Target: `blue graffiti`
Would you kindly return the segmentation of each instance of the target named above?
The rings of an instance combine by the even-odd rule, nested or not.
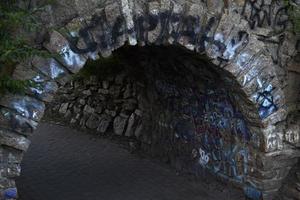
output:
[[[270,84],[266,86],[266,88],[259,92],[258,93],[256,98],[256,102],[259,104],[259,116],[263,119],[264,119],[270,115],[278,110],[278,109],[274,102],[274,98],[272,92],[274,90],[271,84]]]
[[[199,144],[201,148],[209,158],[209,162],[203,165],[213,172],[222,176],[234,178],[237,182],[243,182],[245,176],[248,172],[248,150],[247,145],[251,138],[251,134],[241,113],[233,105],[226,90],[223,88],[212,87],[212,84],[207,85],[204,93],[200,93],[195,89],[180,87],[174,84],[169,83],[165,81],[156,81],[156,88],[163,101],[161,101],[169,111],[174,113],[173,125],[176,137],[187,143]]]
[[[5,200],[8,199],[16,199],[17,197],[17,189],[15,188],[9,188],[5,190],[4,193],[4,198]]]
[[[244,192],[247,197],[254,200],[258,200],[262,199],[262,195],[261,191],[259,191],[255,188],[250,186],[246,186],[244,189]]]

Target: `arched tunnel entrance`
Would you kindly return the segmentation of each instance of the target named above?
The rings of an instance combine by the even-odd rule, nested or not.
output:
[[[172,168],[181,173],[188,173],[198,176],[204,173],[213,174],[225,181],[233,183],[243,188],[247,183],[247,176],[251,173],[251,169],[254,164],[251,160],[254,154],[259,151],[261,140],[260,135],[249,130],[254,124],[249,122],[243,113],[243,108],[247,103],[243,93],[236,82],[228,73],[212,64],[207,58],[177,46],[156,46],[134,47],[124,46],[114,52],[110,58],[102,58],[96,61],[88,61],[85,67],[69,82],[59,89],[53,101],[47,105],[46,119],[63,122],[75,128],[87,131],[96,136],[108,136],[122,138],[127,138],[130,148],[151,156],[169,164]],[[31,171],[25,167],[31,168],[25,156],[24,173],[21,177],[19,184],[26,183],[26,173]],[[51,143],[51,134],[46,134],[47,140]],[[29,150],[28,159],[34,159]],[[92,165],[94,160],[84,160]],[[62,191],[52,191],[59,194],[66,189],[61,188]],[[44,170],[45,175],[50,171],[55,169]],[[41,144],[35,151],[42,150]],[[41,131],[47,131],[43,124]],[[36,176],[43,177],[43,175],[31,173]],[[73,162],[72,160],[66,158],[66,162]],[[51,187],[51,180],[47,186]],[[80,146],[85,145],[79,141]],[[100,175],[102,169],[98,168]],[[98,154],[98,152],[87,152]],[[39,165],[38,161],[33,162]],[[71,173],[65,170],[66,174]]]
[[[44,114],[46,104],[50,102],[59,88],[67,83],[67,87],[61,89],[63,105],[53,106],[54,111],[61,114],[68,124],[88,129],[96,135],[114,135],[123,136],[133,141],[133,145],[149,154],[160,158],[179,170],[197,173],[198,168],[205,169],[218,177],[242,187],[246,196],[252,199],[273,200],[278,193],[291,168],[291,175],[300,172],[294,165],[298,162],[300,141],[299,128],[299,94],[297,94],[299,82],[299,63],[296,58],[299,54],[299,39],[288,29],[294,24],[289,18],[289,10],[285,2],[277,0],[268,1],[212,0],[207,1],[157,0],[114,0],[100,1],[96,0],[76,1],[63,0],[49,6],[38,15],[44,30],[37,30],[36,34],[28,34],[28,39],[34,47],[44,51],[49,57],[38,56],[24,60],[16,65],[11,75],[14,80],[35,82],[36,86],[28,87],[22,94],[8,93],[0,96],[0,199],[17,199],[17,191],[15,180],[20,174],[22,157],[30,145],[30,138]],[[97,55],[108,56],[117,49],[126,61],[117,71],[119,75],[114,75],[109,79],[85,78],[67,82],[78,73],[89,59],[97,59]],[[300,179],[291,182],[293,196],[300,197],[295,191]],[[133,47],[127,51],[124,44],[146,46],[142,48]],[[107,60],[103,63],[115,66],[115,61]],[[184,47],[190,51],[179,49],[173,45]],[[299,5],[298,1],[288,1],[294,5]],[[168,45],[172,47],[163,47],[158,45]],[[34,6],[37,1],[30,1]],[[200,57],[194,54],[207,56]]]

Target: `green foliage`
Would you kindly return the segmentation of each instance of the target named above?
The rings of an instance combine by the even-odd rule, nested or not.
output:
[[[10,77],[6,75],[2,75],[4,76],[0,76],[0,93],[4,93],[8,92],[15,93],[24,93],[24,91],[28,88],[33,87],[37,88],[37,84],[34,81],[30,80],[14,80]]]
[[[293,30],[292,30],[299,38],[300,36],[300,6],[298,6],[290,0],[284,0],[284,3],[287,7],[288,5],[288,11],[289,19],[292,21],[293,25]]]
[[[0,0],[0,92],[19,92],[26,89],[30,85],[32,81],[20,81],[14,80],[10,77],[13,70],[16,65],[21,62],[35,55],[44,56],[49,55],[44,51],[37,49],[33,46],[26,39],[26,34],[33,31],[37,30],[40,26],[35,17],[35,13],[39,12],[42,8],[37,8],[29,10],[21,8],[17,4],[17,0]]]

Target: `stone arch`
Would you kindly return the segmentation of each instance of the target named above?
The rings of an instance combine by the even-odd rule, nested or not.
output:
[[[192,1],[161,0],[149,1],[120,0],[115,2],[106,1],[101,3],[97,1],[76,2],[71,6],[75,14],[69,14],[73,18],[66,21],[58,19],[51,7],[42,15],[49,16],[60,28],[56,31],[49,31],[49,39],[42,44],[50,53],[61,54],[55,58],[46,58],[38,57],[17,66],[14,75],[15,79],[33,79],[43,87],[32,88],[23,95],[6,95],[0,98],[1,111],[0,115],[2,155],[1,161],[2,189],[15,188],[14,179],[20,172],[20,161],[30,142],[28,138],[42,118],[45,107],[45,103],[51,100],[59,85],[63,85],[70,77],[81,69],[88,59],[96,59],[99,52],[104,58],[126,43],[130,45],[179,45],[199,54],[205,54],[215,66],[232,78],[233,85],[238,87],[241,95],[236,97],[236,103],[244,104],[241,111],[250,125],[251,132],[257,134],[258,138],[255,152],[249,160],[251,167],[244,189],[248,197],[255,199],[263,198],[268,199],[273,197],[287,173],[285,168],[290,166],[296,162],[296,152],[284,144],[284,130],[276,125],[287,117],[287,109],[285,105],[285,93],[280,85],[282,82],[278,70],[278,63],[285,59],[273,55],[266,41],[272,32],[283,33],[288,23],[284,6],[277,1],[268,2],[260,1]],[[267,7],[277,11],[275,15],[264,11]]]

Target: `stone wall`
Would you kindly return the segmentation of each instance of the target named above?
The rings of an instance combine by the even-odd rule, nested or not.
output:
[[[261,147],[262,139],[252,131],[253,124],[245,119],[239,108],[244,109],[245,105],[238,104],[235,98],[241,95],[237,90],[231,80],[226,74],[221,72],[204,57],[198,57],[191,53],[177,47],[162,47],[124,48],[118,51],[122,56],[123,67],[113,74],[100,78],[93,76],[74,80],[58,90],[55,100],[48,107],[47,116],[53,116],[55,120],[63,121],[76,127],[90,130],[93,134],[110,135],[122,135],[134,140],[145,151],[153,156],[171,164],[179,171],[185,171],[198,175],[204,168],[224,179],[229,180],[244,188],[246,192],[254,188],[249,184],[247,176],[253,174],[253,169],[258,167],[254,161]],[[106,67],[99,63],[99,68],[96,72],[101,74],[101,69]]]
[[[287,179],[285,180],[281,189],[280,195],[282,199],[293,200],[291,199],[299,200],[300,198],[299,191],[300,193],[300,162],[292,168],[289,174]]]
[[[205,55],[216,68],[217,72],[226,75],[227,83],[233,85],[234,91],[226,90],[236,94],[231,99],[246,121],[251,134],[255,135],[248,146],[259,147],[257,152],[253,154],[248,163],[252,165],[247,178],[248,186],[245,190],[246,194],[254,199],[261,198],[272,199],[292,166],[296,163],[299,156],[298,140],[299,136],[298,114],[299,110],[299,94],[297,98],[299,79],[299,60],[291,59],[299,54],[299,39],[289,31],[292,25],[287,14],[288,10],[281,0],[203,0],[155,0],[151,1],[137,0],[88,0],[84,1],[62,0],[50,6],[40,14],[40,20],[45,26],[30,38],[37,46],[55,54],[60,54],[60,57],[50,58],[37,57],[19,64],[14,73],[14,79],[31,79],[38,83],[39,87],[31,88],[24,94],[7,94],[0,97],[1,156],[1,167],[0,190],[7,196],[17,195],[13,179],[20,173],[20,163],[22,159],[23,152],[28,149],[30,142],[29,137],[41,119],[45,109],[45,103],[51,101],[58,87],[62,85],[81,69],[88,59],[98,59],[100,54],[105,57],[125,44],[145,46],[156,45],[181,46],[200,55]],[[158,84],[169,89],[174,92],[172,84]],[[299,5],[299,1],[289,1],[295,5]],[[31,0],[32,6],[40,1]],[[205,152],[201,151],[205,158]]]
[[[134,135],[138,137],[139,133],[135,132],[129,124],[137,124],[141,117],[142,111],[138,109],[137,90],[137,83],[130,79],[129,80],[128,74],[123,71],[118,74],[111,76],[104,80],[102,80],[95,76],[77,79],[68,83],[63,87],[59,89],[53,102],[47,106],[46,114],[46,118],[61,122],[79,128],[91,130],[95,133],[103,135],[113,132],[117,135],[124,135],[129,137]]]

